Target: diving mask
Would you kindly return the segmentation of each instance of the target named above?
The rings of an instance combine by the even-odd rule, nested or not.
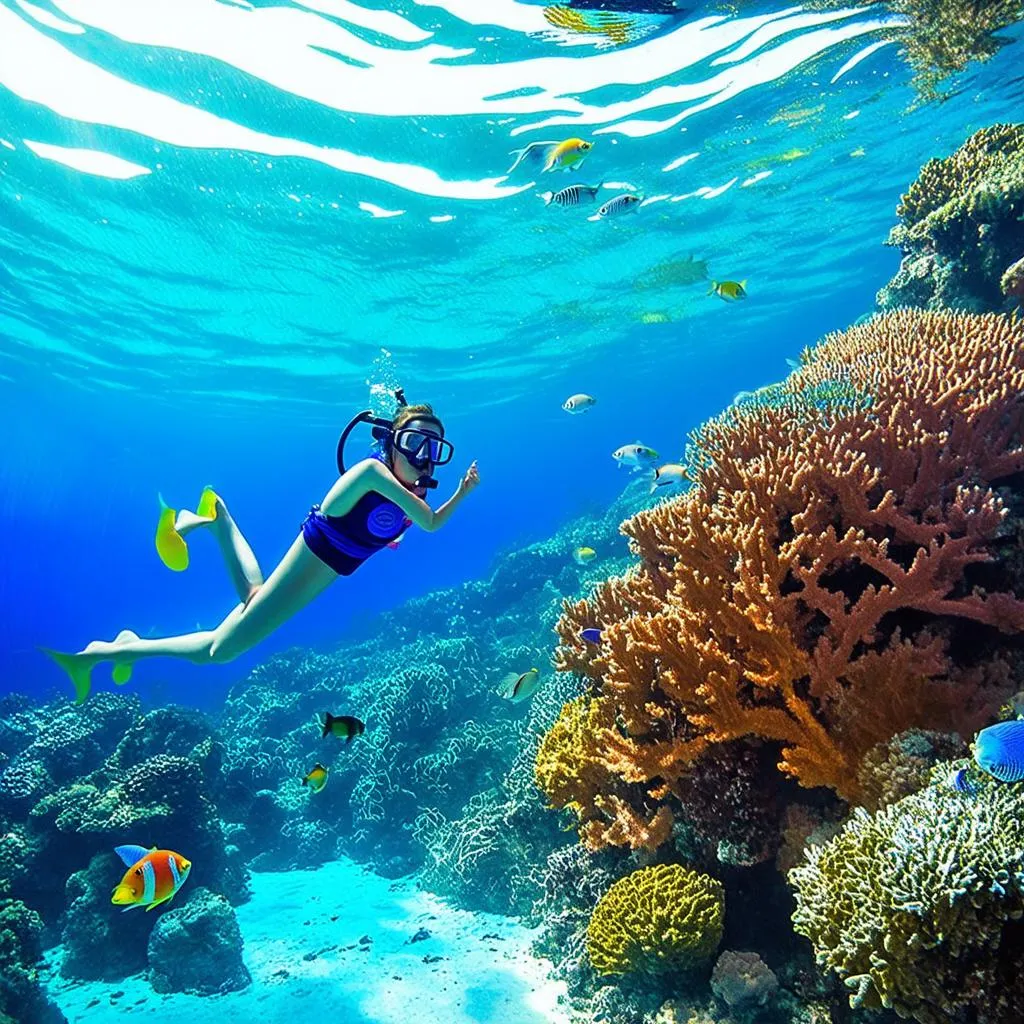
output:
[[[453,445],[437,433],[419,428],[401,428],[392,435],[391,443],[394,449],[400,453],[417,469],[422,469],[430,465],[439,466],[449,463],[454,455]]]

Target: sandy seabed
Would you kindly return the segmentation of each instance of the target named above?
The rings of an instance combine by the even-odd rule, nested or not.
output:
[[[411,878],[390,882],[349,861],[337,861],[315,870],[253,874],[251,901],[237,909],[252,984],[243,991],[211,997],[155,994],[143,973],[120,982],[69,982],[59,977],[60,947],[49,952],[44,973],[46,989],[71,1023],[112,1019],[159,1017],[163,1024],[231,1024],[334,1021],[340,1024],[564,1024],[570,1019],[564,1005],[564,985],[546,979],[550,965],[530,954],[531,931],[506,918],[453,909],[435,895],[419,891]],[[409,942],[423,928],[430,937]]]

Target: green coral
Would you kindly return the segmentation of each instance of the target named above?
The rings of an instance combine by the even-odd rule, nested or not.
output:
[[[1019,965],[1020,919],[1024,912],[1024,786],[980,780],[974,793],[960,792],[951,782],[954,772],[968,762],[952,762],[936,767],[931,785],[871,815],[859,808],[841,832],[828,843],[808,849],[805,863],[789,872],[796,894],[795,929],[811,940],[819,964],[836,972],[851,991],[851,1005],[872,1008],[886,1007],[925,1024],[943,1024],[962,1019],[1003,1024],[1018,1020],[1022,985]]]
[[[658,974],[695,965],[713,954],[721,941],[724,915],[724,888],[716,879],[677,864],[666,864],[640,869],[614,883],[594,909],[587,931],[587,942],[591,963],[598,972],[605,975],[635,973]]]
[[[909,306],[931,309],[966,309],[978,312],[999,311],[1006,303],[1001,283],[1008,267],[1019,258],[1024,245],[1024,124],[995,124],[977,132],[949,157],[929,161],[902,198],[896,212],[901,221],[892,229],[887,243],[900,248],[905,255],[896,277],[878,293],[878,303],[885,309]]]

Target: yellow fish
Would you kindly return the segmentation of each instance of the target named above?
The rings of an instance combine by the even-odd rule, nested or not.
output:
[[[542,173],[557,169],[568,170],[579,167],[593,146],[593,142],[574,137],[561,141],[543,141],[533,142],[519,150],[511,151],[516,160],[506,173],[511,174],[525,159],[535,163],[542,163]]]
[[[329,771],[325,766],[318,762],[302,781],[303,786],[308,786],[313,793],[319,793],[325,786],[327,782]]]
[[[580,546],[575,549],[573,553],[573,558],[576,563],[580,565],[584,565],[596,558],[597,554],[593,548],[586,546]]]
[[[725,301],[732,302],[747,298],[746,285],[746,280],[738,282],[732,281],[726,281],[722,282],[712,281],[709,289],[706,295],[716,294]]]

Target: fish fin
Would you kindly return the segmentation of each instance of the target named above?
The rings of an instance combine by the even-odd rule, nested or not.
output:
[[[114,851],[117,855],[127,867],[132,867],[150,853],[153,849],[147,849],[137,845],[122,845],[114,848]]]
[[[322,738],[326,737],[330,734],[333,721],[333,717],[330,712],[325,712],[325,717],[322,726]]]
[[[80,705],[87,701],[91,688],[91,672],[95,662],[90,655],[65,653],[40,646],[40,651],[49,657],[67,673],[74,687],[76,696],[75,704]]]
[[[175,528],[176,511],[168,506],[158,493],[161,509],[155,536],[155,545],[159,556],[164,565],[173,571],[183,571],[188,568],[189,560],[187,544]]]
[[[746,291],[747,283],[747,279],[744,279],[738,282],[740,288],[744,291]]]
[[[122,908],[122,913],[130,911],[135,909],[139,909],[142,905],[139,903],[135,903],[129,905]]]
[[[520,674],[515,672],[510,672],[502,678],[497,689],[497,693],[501,696],[506,698],[510,698],[514,695],[516,686],[520,678]]]
[[[559,142],[543,141],[535,141],[520,149],[511,151],[510,154],[516,158],[513,164],[505,174],[511,174],[525,159],[533,159],[538,160],[547,158],[551,149],[558,146]]]
[[[800,369],[801,364],[797,361],[790,358],[786,358],[785,363],[792,369],[796,370]]]
[[[711,281],[707,294],[708,296],[715,295],[718,284],[719,283],[715,281]]]
[[[545,192],[536,194],[544,200],[545,206],[549,206],[552,201],[554,193],[550,191]]]

